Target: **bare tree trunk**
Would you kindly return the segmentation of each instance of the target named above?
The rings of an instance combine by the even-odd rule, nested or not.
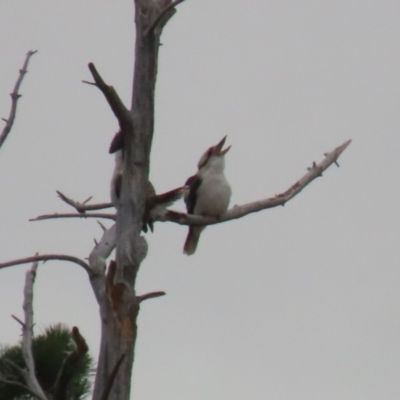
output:
[[[107,276],[105,289],[102,296],[98,297],[101,315],[102,335],[93,399],[100,400],[113,369],[123,355],[125,356],[114,382],[108,400],[129,400],[130,394],[132,367],[134,359],[134,350],[137,334],[137,318],[139,311],[139,301],[135,292],[135,281],[141,263],[147,252],[147,244],[144,238],[140,236],[145,205],[149,172],[149,164],[154,124],[154,99],[157,71],[158,53],[162,28],[175,11],[174,3],[152,0],[135,0],[136,41],[134,75],[130,118],[120,122],[124,145],[124,170],[120,203],[117,214],[116,255],[116,264],[111,263]]]
[[[124,399],[129,400],[130,396],[131,381],[131,377],[134,358],[134,348],[136,340],[136,320],[139,308],[136,299],[128,298],[122,285],[113,285],[110,281],[107,289],[107,293],[100,304],[101,318],[101,345],[93,397],[93,400],[103,400],[103,395],[107,390],[113,370],[123,356],[123,361],[112,385],[108,400]],[[115,271],[115,264],[111,264],[110,268]],[[126,317],[122,312],[126,312]],[[131,309],[132,306],[136,308]]]

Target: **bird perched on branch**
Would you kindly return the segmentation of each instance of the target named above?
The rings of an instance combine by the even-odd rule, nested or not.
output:
[[[224,156],[230,150],[230,146],[223,150],[226,138],[226,135],[218,144],[208,149],[199,160],[197,174],[187,179],[185,186],[189,186],[189,190],[185,194],[185,201],[188,214],[219,218],[225,213],[228,208],[231,195],[231,188],[224,174],[225,161]],[[201,233],[205,228],[205,226],[190,226],[189,231],[184,246],[184,253],[191,256],[196,250]]]
[[[185,188],[181,187],[172,190],[168,192],[157,195],[151,182],[148,180],[146,204],[143,220],[142,231],[147,232],[149,227],[153,233],[153,225],[155,220],[161,215],[167,212],[167,208],[171,206],[176,201],[182,197]],[[111,143],[109,153],[115,153],[115,166],[110,187],[110,195],[113,205],[117,208],[120,198],[122,183],[122,176],[124,167],[123,148],[122,136],[119,131]]]

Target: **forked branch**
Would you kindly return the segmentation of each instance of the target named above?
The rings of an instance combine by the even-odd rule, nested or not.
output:
[[[25,75],[28,72],[27,69],[29,62],[31,56],[38,51],[29,51],[26,55],[26,57],[23,65],[19,72],[19,76],[15,84],[13,91],[10,96],[12,100],[11,108],[9,116],[7,119],[2,118],[6,123],[5,127],[0,135],[0,148],[1,148],[11,130],[15,120],[18,99],[22,96],[18,93],[22,82]]]
[[[146,36],[154,33],[154,31],[160,23],[163,18],[172,10],[178,5],[184,1],[186,0],[175,0],[165,7],[155,19],[145,33]]]
[[[81,202],[76,201],[68,197],[61,192],[60,191],[56,191],[56,192],[62,201],[63,201],[77,210],[77,212],[81,213],[85,213],[87,211],[93,211],[105,209],[113,207],[112,203],[89,204],[86,204],[92,199],[92,195],[87,199],[85,201]]]
[[[283,206],[286,202],[290,200],[303,190],[311,182],[318,177],[322,176],[322,174],[327,168],[333,164],[337,164],[337,159],[352,141],[348,140],[340,146],[335,149],[331,152],[325,154],[325,159],[318,164],[314,162],[306,174],[286,191],[273,197],[257,201],[239,206],[235,206],[231,209],[219,219],[204,217],[169,211],[165,215],[161,215],[156,219],[164,222],[168,221],[183,225],[211,225],[241,218],[251,213],[258,212],[262,210],[279,206]]]
[[[82,202],[76,201],[68,197],[61,192],[60,191],[56,191],[61,200],[74,208],[79,213],[61,213],[45,214],[31,219],[28,221],[36,221],[53,219],[70,218],[94,218],[116,220],[116,214],[98,213],[92,213],[88,214],[87,211],[101,210],[114,207],[112,203],[86,204],[93,198],[91,197]]]

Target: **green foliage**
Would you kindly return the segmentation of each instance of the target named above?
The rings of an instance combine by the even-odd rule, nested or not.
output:
[[[33,338],[32,349],[35,365],[37,378],[42,388],[49,398],[52,399],[52,392],[59,372],[66,358],[75,348],[70,329],[66,326],[62,324],[57,324],[46,329],[44,333]],[[74,368],[71,379],[67,387],[66,400],[83,400],[90,390],[90,375],[93,364],[93,360],[87,352],[80,361]],[[23,369],[24,367],[21,346],[17,345],[10,347],[0,347],[0,375],[5,379],[24,383],[22,378],[14,367],[13,369],[12,363]],[[0,383],[0,400],[30,400],[34,398],[23,388],[9,384]]]

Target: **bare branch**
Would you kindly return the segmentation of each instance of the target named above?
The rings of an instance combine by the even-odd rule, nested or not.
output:
[[[86,80],[82,80],[82,84],[83,83],[90,85],[95,86],[97,87],[96,83],[87,81]]]
[[[86,270],[90,275],[92,272],[88,264],[79,258],[67,255],[53,254],[48,255],[37,255],[32,257],[28,257],[23,259],[18,259],[3,263],[0,263],[0,269],[17,265],[20,265],[33,262],[46,261],[55,260],[72,262],[77,264]]]
[[[60,213],[46,214],[33,218],[29,219],[29,221],[37,221],[53,219],[68,218],[94,218],[107,219],[115,221],[116,219],[116,214],[100,213],[93,213],[87,214],[86,211],[98,210],[108,208],[114,207],[112,203],[102,203],[90,205],[85,204],[93,197],[90,197],[83,202],[78,202],[68,197],[58,190],[57,193],[62,200],[76,209],[79,213]],[[167,207],[182,196],[183,191],[186,187],[181,187],[162,194],[150,196],[147,200],[147,204],[146,208],[147,212],[151,214],[152,219],[161,212],[165,212]],[[146,217],[150,219],[150,216]]]
[[[312,166],[308,169],[308,173],[299,180],[286,191],[271,198],[261,200],[239,206],[235,206],[229,210],[219,219],[186,214],[173,211],[169,211],[164,215],[157,216],[157,220],[165,222],[168,221],[183,225],[211,225],[241,218],[249,214],[278,206],[283,206],[286,202],[290,200],[303,190],[307,185],[322,174],[328,167],[337,162],[338,158],[341,154],[350,144],[352,140],[348,140],[340,146],[335,149],[331,152],[325,154],[325,159],[317,165],[314,161]]]
[[[143,295],[137,296],[137,299],[139,303],[140,303],[145,300],[160,297],[165,295],[167,294],[163,291],[159,291],[155,292],[151,292]]]
[[[146,36],[154,33],[154,31],[161,21],[166,14],[172,10],[178,5],[184,1],[186,0],[175,0],[175,1],[166,6],[155,19],[145,33]]]
[[[13,315],[10,316],[16,321],[23,327],[25,326],[24,322],[22,321],[17,317]]]
[[[98,218],[109,219],[115,221],[116,219],[116,215],[114,214],[98,213],[87,214],[81,213],[69,213],[61,214],[55,213],[53,214],[49,214],[41,215],[35,218],[29,219],[29,221],[36,221],[52,219],[67,218]]]
[[[106,261],[107,259],[115,248],[116,244],[116,227],[115,223],[112,227],[106,230],[103,229],[103,235],[99,243],[96,244],[89,256],[89,263],[91,270],[103,275],[106,268]]]
[[[28,72],[27,69],[29,62],[31,56],[38,51],[30,51],[26,54],[26,58],[21,70],[19,72],[19,76],[16,82],[12,94],[11,92],[11,97],[12,101],[10,113],[7,119],[2,118],[6,123],[5,127],[0,135],[0,149],[11,131],[16,115],[17,105],[18,99],[22,96],[18,92],[23,79],[26,73]]]
[[[102,397],[101,395],[101,400],[107,400],[111,391],[115,378],[118,372],[120,366],[125,357],[125,354],[122,354],[121,356],[114,367],[108,379]]]
[[[25,375],[25,380],[27,385],[36,396],[40,399],[47,400],[46,396],[43,391],[36,377],[34,361],[32,351],[33,323],[33,287],[36,276],[36,273],[38,265],[38,261],[35,261],[29,271],[27,271],[24,292],[24,299],[23,306],[25,319],[22,331],[23,332],[22,349],[23,358],[26,366]]]
[[[121,129],[127,125],[131,127],[132,123],[132,119],[129,110],[125,106],[119,97],[117,93],[113,87],[106,84],[98,72],[96,68],[93,63],[89,63],[88,67],[92,75],[96,85],[104,95],[112,110],[119,122]]]
[[[83,203],[85,206],[93,197],[93,196],[89,196]]]
[[[61,192],[60,191],[56,191],[56,192],[61,199],[62,200],[66,203],[74,208],[80,213],[84,213],[87,211],[93,211],[100,210],[113,207],[113,203],[104,203],[88,205],[86,204],[92,197],[92,196],[83,202],[78,202],[66,196]]]
[[[124,147],[124,140],[123,135],[121,130],[117,131],[119,132],[116,132],[110,144],[109,149],[109,154],[113,154],[120,150],[122,150]]]
[[[108,229],[99,221],[97,221],[97,222],[103,231],[104,232]]]

